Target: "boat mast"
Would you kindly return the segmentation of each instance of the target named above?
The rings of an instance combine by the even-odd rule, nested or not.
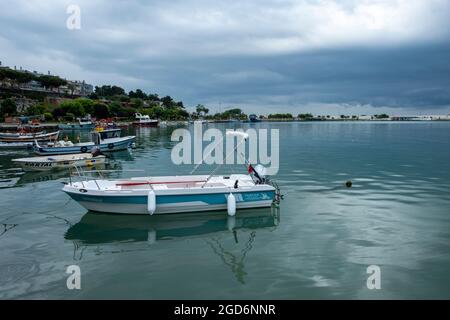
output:
[[[240,142],[236,144],[235,148],[228,154],[225,157],[223,162],[225,163],[226,159],[232,154],[234,154],[239,146],[243,143],[247,141],[248,137],[248,134],[243,132],[237,131],[229,131],[225,133],[227,134],[225,135],[236,136],[240,136],[243,138]],[[200,187],[202,188],[205,186],[217,170],[222,166],[223,166],[223,163],[217,166],[210,174],[207,178],[203,185]],[[244,156],[244,160],[247,162],[245,158]],[[222,143],[223,139],[223,137],[221,141]],[[212,148],[211,151],[213,150]]]

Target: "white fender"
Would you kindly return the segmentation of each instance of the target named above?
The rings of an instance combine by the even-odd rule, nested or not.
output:
[[[148,196],[147,209],[149,214],[152,215],[156,210],[156,196],[154,191],[152,190],[148,192]]]
[[[227,198],[227,211],[229,216],[234,216],[236,212],[236,200],[233,194],[231,193],[230,193]]]

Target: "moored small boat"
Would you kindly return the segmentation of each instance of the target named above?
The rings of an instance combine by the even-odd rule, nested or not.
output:
[[[151,118],[147,115],[143,115],[139,113],[135,113],[135,121],[133,121],[133,125],[138,126],[149,126],[154,127],[158,126],[159,121],[154,119],[149,119]]]
[[[21,137],[20,136],[26,137],[29,136],[41,135],[46,133],[43,131],[39,131],[41,132],[33,132],[35,133],[30,132],[24,133],[26,132],[16,132],[12,133],[8,132],[1,132],[0,134],[0,138]]]
[[[248,174],[233,174],[228,176],[212,175],[161,176],[141,177],[126,179],[109,180],[103,179],[86,179],[82,181],[71,181],[63,187],[63,191],[88,210],[109,213],[132,214],[161,214],[218,210],[227,210],[229,215],[234,215],[237,209],[270,207],[279,197],[279,189],[265,177],[265,170],[262,166],[252,167],[249,163]],[[227,132],[227,134],[242,135],[246,141],[248,134],[239,132]]]
[[[0,137],[0,142],[24,142],[45,141],[52,141],[56,140],[59,134],[59,130],[55,132],[47,133],[27,134],[15,136],[14,135],[10,136],[4,136]]]
[[[0,149],[30,149],[33,147],[34,143],[35,142],[0,142]]]
[[[50,155],[67,154],[91,152],[94,147],[98,147],[101,152],[110,152],[124,150],[132,147],[135,140],[135,136],[131,136],[121,137],[121,129],[108,129],[104,130],[94,131],[91,134],[91,141],[89,142],[75,143],[63,141],[59,141],[51,146],[42,146],[37,142],[34,148],[34,152],[39,155]]]
[[[249,122],[259,122],[261,121],[257,116],[256,114],[250,114],[248,117]]]
[[[14,159],[12,161],[17,164],[21,166],[25,171],[43,171],[55,169],[63,169],[70,168],[75,166],[80,167],[92,166],[97,165],[104,164],[107,158],[103,155],[94,155],[90,153],[83,153],[81,154],[60,155],[50,156],[34,157]]]
[[[275,188],[268,184],[256,184],[250,175],[239,174],[229,176],[213,176],[208,179],[208,175],[146,177],[134,178],[127,180],[90,180],[70,183],[64,186],[63,191],[87,209],[93,211],[112,213],[133,214],[157,214],[219,210],[227,210],[230,195],[234,196],[236,209],[270,207],[275,197]]]

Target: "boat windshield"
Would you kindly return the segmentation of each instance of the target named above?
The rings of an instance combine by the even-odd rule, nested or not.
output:
[[[120,130],[113,130],[109,131],[110,130],[106,131],[100,132],[100,135],[102,140],[107,139],[115,138],[119,138],[121,133],[120,134]]]

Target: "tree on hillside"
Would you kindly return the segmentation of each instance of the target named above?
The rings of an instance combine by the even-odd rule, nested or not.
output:
[[[137,89],[136,92],[130,91],[128,95],[130,98],[134,98],[145,99],[147,98],[147,96],[141,89]]]
[[[209,109],[204,106],[205,105],[199,104],[196,107],[196,112],[199,116],[203,117],[207,115],[209,111]]]
[[[95,87],[95,91],[94,92],[100,97],[109,97],[117,95],[126,95],[125,90],[122,88],[114,85],[112,86],[108,85],[104,85],[100,87],[98,86]]]
[[[93,116],[94,116],[98,119],[102,119],[110,117],[109,116],[109,110],[107,105],[102,103],[95,103],[93,106]]]
[[[175,107],[175,103],[171,96],[166,96],[162,98],[161,99],[161,100],[163,104],[163,106],[170,109],[171,108]]]
[[[54,119],[57,119],[65,116],[66,114],[66,110],[60,107],[56,107],[58,108],[53,109],[53,111],[51,112]]]
[[[41,103],[27,107],[25,114],[29,116],[36,115],[42,115],[47,112],[50,108],[50,105],[43,103]]]
[[[308,120],[313,119],[313,115],[310,113],[302,113],[304,114],[299,114],[298,117],[299,118],[303,120]]]
[[[65,111],[66,115],[69,113],[73,114],[75,116],[80,117],[85,115],[85,111],[81,102],[76,100],[69,100],[62,102],[60,105],[61,108]]]
[[[14,70],[9,68],[1,68],[0,71],[0,80],[9,79],[13,84],[13,86],[18,86],[16,85],[21,84],[29,82],[32,80],[36,80],[37,76],[29,72],[21,71]]]
[[[288,113],[284,114],[280,114],[281,113],[277,114],[269,114],[268,117],[270,119],[291,119],[293,118],[292,114]]]
[[[79,98],[74,101],[78,101],[83,108],[85,113],[88,114],[92,115],[94,111],[94,101],[90,100],[92,99],[83,98]]]
[[[133,98],[132,97],[131,102],[134,108],[141,108],[143,105],[143,100],[139,98]]]
[[[184,105],[182,101],[180,101],[176,103],[176,106],[180,108],[184,109]]]
[[[0,107],[0,113],[2,116],[9,115],[7,116],[12,116],[16,114],[17,112],[17,110],[16,105],[14,101],[8,98],[2,101]]]
[[[160,99],[158,95],[159,94],[148,94],[147,99],[151,101],[160,101]]]
[[[67,84],[67,81],[57,76],[45,75],[41,76],[40,75],[37,79],[44,87],[49,89],[51,90],[54,88],[58,88],[63,85]]]

